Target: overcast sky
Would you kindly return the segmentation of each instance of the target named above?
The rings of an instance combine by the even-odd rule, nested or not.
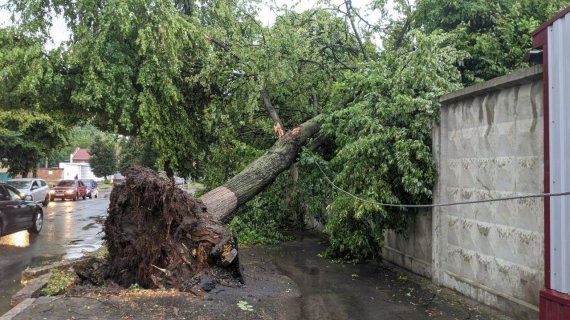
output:
[[[265,4],[261,6],[261,10],[259,12],[259,17],[263,24],[269,26],[274,22],[276,16],[267,3],[275,3],[279,6],[285,5],[290,6],[296,1],[286,0],[264,0]],[[63,41],[68,39],[69,33],[62,18],[56,18],[53,22],[53,26],[50,32],[53,43],[48,45],[48,48],[57,46]],[[367,8],[371,4],[371,0],[352,0],[353,7],[358,8],[366,20],[371,23],[376,23],[380,17],[380,13],[377,11],[372,11]],[[298,2],[298,4],[295,8],[296,11],[303,11],[314,7],[317,2],[316,0],[304,0]],[[6,10],[0,10],[0,27],[4,27],[10,25],[10,13]],[[8,0],[0,0],[0,6],[5,5]],[[343,0],[335,0],[332,2],[341,4]],[[390,8],[393,1],[389,0],[388,8]]]
[[[286,5],[290,7],[293,3],[298,2],[298,3],[295,7],[296,11],[300,12],[314,7],[317,1],[313,0],[294,1],[288,0],[279,0],[269,1],[265,0],[266,4],[262,6],[259,15],[260,20],[266,25],[270,25],[274,22],[275,18],[275,13],[271,11],[270,5],[267,5],[267,3],[275,3],[279,6]],[[373,11],[369,9],[370,3],[373,1],[369,0],[352,0],[352,4],[354,8],[360,9],[359,11],[365,16],[363,17],[369,21],[367,22],[373,23],[377,22],[380,17],[380,11]],[[333,0],[333,3],[337,4],[341,4],[344,2],[341,0]],[[392,7],[393,0],[389,0],[388,7]],[[345,10],[344,5],[340,9]]]

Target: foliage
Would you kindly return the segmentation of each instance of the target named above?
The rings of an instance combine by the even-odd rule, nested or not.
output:
[[[65,292],[65,290],[75,282],[77,278],[76,274],[72,271],[66,270],[62,270],[55,268],[51,270],[51,274],[47,284],[41,291],[42,294],[46,296],[53,296],[61,294]]]
[[[253,306],[248,303],[248,302],[244,300],[240,300],[236,305],[237,305],[237,307],[244,311],[254,311]]]
[[[128,288],[128,290],[137,291],[137,290],[141,290],[142,288],[141,286],[136,283],[131,284]]]
[[[431,190],[437,176],[431,153],[431,128],[437,120],[439,107],[438,97],[459,87],[460,74],[454,66],[464,55],[453,47],[453,38],[447,35],[437,34],[425,35],[418,31],[410,31],[406,41],[398,48],[388,50],[374,62],[368,64],[362,69],[347,75],[347,80],[335,88],[335,99],[329,106],[330,110],[321,131],[334,140],[337,147],[335,157],[327,163],[329,173],[334,171],[333,182],[344,190],[369,200],[381,203],[428,203],[431,199]],[[331,235],[330,254],[353,258],[371,257],[379,254],[383,242],[384,230],[389,228],[403,233],[412,215],[410,210],[395,209],[357,200],[345,194],[338,194],[328,205],[329,218],[324,229]]]
[[[123,173],[131,166],[136,164],[157,170],[156,164],[157,154],[152,150],[152,146],[148,142],[141,138],[135,137],[130,137],[120,141],[120,152],[118,160],[118,171]]]
[[[108,249],[109,248],[105,245],[102,245],[99,249],[89,254],[91,255],[95,257],[95,258],[99,260],[103,260],[107,259],[109,254]]]
[[[26,111],[0,111],[0,158],[3,166],[8,166],[8,172],[12,175],[27,175],[30,170],[35,170],[38,162],[42,160],[53,150],[63,145],[66,140],[66,129],[61,125],[49,116],[27,112]]]
[[[414,25],[429,33],[439,30],[456,35],[455,45],[457,49],[466,51],[470,55],[459,68],[462,73],[463,83],[469,84],[507,74],[511,71],[525,66],[523,55],[531,49],[531,32],[541,25],[561,9],[570,4],[569,0],[500,0],[496,1],[478,0],[463,1],[447,0],[419,0],[413,16]]]
[[[100,136],[96,136],[93,143],[90,148],[91,157],[89,161],[91,167],[93,172],[97,176],[102,177],[106,177],[113,174],[117,172],[117,160],[115,146],[114,142],[104,138]]]
[[[248,244],[276,244],[289,239],[278,230],[290,227],[294,218],[282,203],[283,196],[279,197],[275,194],[283,192],[283,186],[287,181],[287,177],[283,174],[277,180],[268,190],[251,200],[240,208],[234,218],[229,225],[230,230],[234,231],[238,237],[239,243]]]
[[[200,115],[204,97],[199,85],[193,83],[192,77],[200,67],[200,58],[205,52],[202,35],[196,29],[195,17],[181,14],[173,1],[119,0],[104,1],[100,6],[90,2],[33,0],[29,1],[10,1],[11,8],[21,16],[18,30],[9,30],[9,36],[16,39],[19,34],[33,34],[39,48],[47,39],[47,27],[52,19],[50,12],[63,14],[73,35],[64,47],[58,48],[44,59],[40,48],[37,61],[44,70],[53,70],[52,65],[58,66],[61,59],[65,62],[64,67],[58,68],[57,81],[45,81],[51,92],[56,92],[63,86],[65,95],[56,97],[62,106],[71,105],[75,112],[87,113],[93,116],[92,122],[99,128],[133,136],[140,136],[146,139],[158,155],[158,165],[163,168],[176,169],[184,173],[188,172],[191,165],[185,161],[188,154],[197,153],[201,135]],[[9,99],[15,100],[25,96],[33,96],[29,103],[40,104],[42,87],[29,86],[28,91],[18,92]],[[33,76],[30,82],[26,79],[18,79],[17,83],[25,84],[44,83]]]
[[[286,7],[274,8],[278,16],[273,26],[262,26],[257,17],[256,3],[243,0],[198,0],[194,1],[104,0],[98,2],[63,0],[9,0],[10,6],[21,18],[17,26],[0,31],[0,103],[9,109],[28,107],[35,112],[53,112],[54,121],[89,121],[100,129],[130,137],[121,143],[121,171],[132,162],[176,172],[183,176],[204,177],[209,188],[222,184],[270,147],[276,139],[261,93],[265,89],[286,130],[322,113],[323,127],[313,146],[300,153],[298,164],[261,194],[240,209],[230,228],[237,231],[242,242],[274,242],[284,238],[275,229],[303,227],[311,218],[323,223],[331,241],[329,255],[354,260],[378,255],[386,228],[404,232],[414,212],[380,206],[334,191],[322,173],[320,167],[338,187],[370,201],[388,203],[429,203],[436,174],[431,153],[431,128],[438,119],[438,97],[463,85],[504,74],[523,65],[522,54],[531,47],[528,33],[568,1],[510,0],[486,1],[418,0],[416,11],[403,0],[395,0],[400,16],[373,25],[363,20],[350,1],[325,1],[328,9],[313,9],[298,13]],[[59,48],[46,52],[43,46],[53,13],[62,14],[73,35]],[[12,142],[19,133],[1,131],[0,139]],[[376,0],[373,7],[382,8],[388,1]]]
[[[70,154],[72,154],[76,148],[89,149],[93,142],[94,137],[98,135],[103,135],[103,133],[92,125],[90,124],[81,125],[73,126],[69,131],[67,140],[66,145],[51,152],[49,156],[49,166],[58,166],[59,163],[69,161]]]

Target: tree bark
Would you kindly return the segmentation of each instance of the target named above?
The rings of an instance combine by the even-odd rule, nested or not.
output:
[[[228,222],[237,208],[245,203],[264,189],[275,180],[278,175],[289,167],[294,162],[301,147],[306,144],[308,140],[320,130],[321,124],[317,117],[315,117],[289,131],[279,139],[275,143],[272,148],[223,185],[212,190],[199,198],[206,206],[206,210],[213,220],[224,222]]]

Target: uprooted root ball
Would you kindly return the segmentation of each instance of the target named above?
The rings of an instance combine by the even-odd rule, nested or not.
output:
[[[171,179],[160,175],[151,169],[135,166],[127,172],[125,182],[114,187],[110,198],[109,215],[105,223],[104,230],[109,253],[109,277],[120,285],[127,287],[135,283],[145,288],[179,288],[187,286],[192,277],[211,266],[222,267],[235,276],[239,277],[239,263],[237,257],[237,246],[224,225],[209,218],[205,207],[200,200],[191,197],[184,191],[176,187]]]

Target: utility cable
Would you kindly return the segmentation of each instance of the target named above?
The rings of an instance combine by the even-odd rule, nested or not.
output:
[[[480,200],[476,200],[459,202],[455,202],[436,204],[425,204],[421,205],[407,204],[394,204],[382,203],[371,200],[365,199],[351,193],[335,185],[332,181],[326,174],[321,167],[316,161],[315,163],[325,178],[328,183],[335,189],[353,198],[362,202],[386,207],[411,208],[428,208],[452,206],[458,205],[482,203],[494,202],[512,200],[534,198],[550,197],[554,197],[570,195],[570,191],[563,192],[557,193],[546,193],[530,194],[518,196],[505,197],[499,198]]]

